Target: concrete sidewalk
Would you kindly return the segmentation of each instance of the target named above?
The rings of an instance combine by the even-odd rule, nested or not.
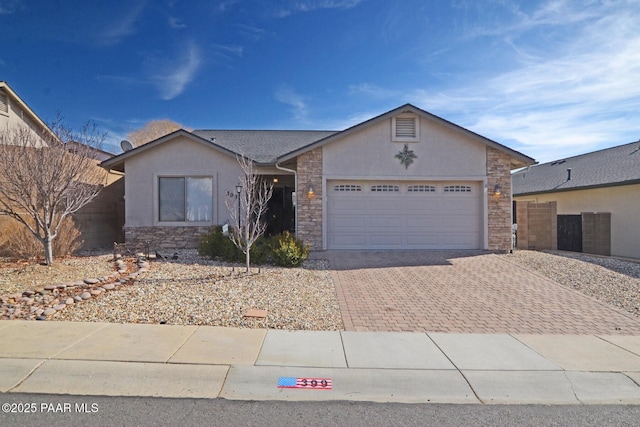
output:
[[[290,331],[187,326],[24,321],[0,321],[0,393],[41,393],[89,395],[186,397],[252,400],[351,400],[355,401],[538,404],[640,404],[640,336],[540,335]],[[277,387],[279,377],[326,378],[332,379],[332,389],[289,389]]]

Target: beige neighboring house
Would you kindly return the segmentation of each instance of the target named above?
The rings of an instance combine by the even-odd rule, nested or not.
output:
[[[36,133],[41,138],[46,137],[43,139],[52,138],[57,139],[55,135],[49,128],[35,113],[11,88],[6,82],[0,80],[0,130],[10,129],[26,125]],[[44,136],[43,132],[48,134]]]
[[[98,197],[72,216],[82,234],[84,242],[82,249],[88,249],[111,246],[113,242],[122,240],[122,225],[124,221],[124,204],[123,199],[124,185],[122,173],[108,173],[105,186]],[[48,126],[13,90],[6,82],[0,80],[0,130],[4,131],[27,125],[42,139],[42,144],[46,145],[45,140],[59,139]],[[91,147],[91,157],[98,163],[114,156],[113,154]],[[0,215],[0,225],[5,225],[13,219]],[[80,143],[70,142],[66,145],[73,151]]]
[[[640,258],[640,141],[623,145],[533,166],[514,173],[512,178],[514,199],[518,207],[518,215],[526,211],[519,206],[527,204],[537,210],[536,216],[540,218],[545,214],[553,225],[546,230],[558,234],[550,240],[551,247],[556,242],[558,249],[624,257]],[[518,235],[522,230],[525,241],[529,240],[520,225],[527,220],[518,216],[516,220],[519,224]]]
[[[511,170],[534,164],[532,158],[411,105],[407,104],[342,131],[306,131],[180,130],[102,162],[102,167],[125,173],[125,237],[128,242],[151,242],[152,247],[195,247],[200,237],[210,226],[231,222],[224,198],[235,195],[240,173],[236,157],[240,153],[255,161],[260,174],[274,183],[274,192],[266,218],[270,232],[293,231],[314,250],[341,249],[483,249],[505,251],[511,248]]]

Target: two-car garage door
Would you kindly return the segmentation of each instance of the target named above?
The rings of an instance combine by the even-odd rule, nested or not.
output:
[[[479,182],[450,182],[344,181],[327,181],[327,241],[329,249],[478,249],[482,247],[482,200]]]

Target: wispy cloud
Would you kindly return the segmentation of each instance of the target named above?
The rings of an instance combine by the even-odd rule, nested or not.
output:
[[[364,0],[303,0],[301,1],[295,1],[283,6],[281,6],[277,14],[278,17],[284,17],[299,13],[310,12],[323,9],[349,9],[355,7]]]
[[[636,24],[640,21],[640,2],[633,0],[626,2],[592,2],[585,5],[562,0],[547,1],[538,9],[528,14],[518,10],[513,12],[513,21],[505,28],[473,28],[473,37],[489,35],[513,48],[514,60],[509,70],[477,76],[466,75],[456,87],[435,92],[427,87],[412,89],[379,87],[369,82],[350,86],[350,94],[381,100],[406,100],[491,138],[509,145],[543,161],[637,140],[640,135],[640,83],[640,33]],[[541,32],[553,32],[553,43],[537,44],[536,37]]]
[[[308,107],[303,96],[295,92],[291,87],[283,86],[276,91],[275,96],[276,100],[292,107],[294,119],[299,122],[306,122],[308,115]]]
[[[212,46],[214,53],[218,56],[224,57],[224,58],[228,59],[232,57],[243,57],[244,47],[239,45],[229,45],[213,44]]]
[[[187,25],[181,20],[183,19],[173,16],[169,16],[168,19],[168,26],[174,29],[183,29],[187,27]]]
[[[21,2],[18,0],[0,0],[0,15],[7,14],[11,14],[17,11],[17,9],[21,6]]]
[[[146,6],[146,1],[142,0],[140,1],[132,2],[129,9],[123,10],[121,14],[114,19],[111,23],[107,25],[106,29],[98,35],[98,42],[103,45],[111,46],[119,43],[136,32],[135,24]]]
[[[178,96],[186,89],[187,85],[193,81],[202,62],[200,50],[195,43],[189,43],[184,50],[181,55],[160,61],[153,61],[151,80],[159,91],[161,99],[170,100]]]

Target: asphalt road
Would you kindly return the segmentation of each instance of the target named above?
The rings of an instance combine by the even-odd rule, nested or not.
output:
[[[637,426],[640,419],[640,406],[611,405],[603,406],[568,405],[562,406],[530,405],[521,406],[370,403],[332,402],[230,401],[222,399],[181,399],[23,394],[0,394],[0,426],[7,426],[159,426],[346,426],[578,426]]]

